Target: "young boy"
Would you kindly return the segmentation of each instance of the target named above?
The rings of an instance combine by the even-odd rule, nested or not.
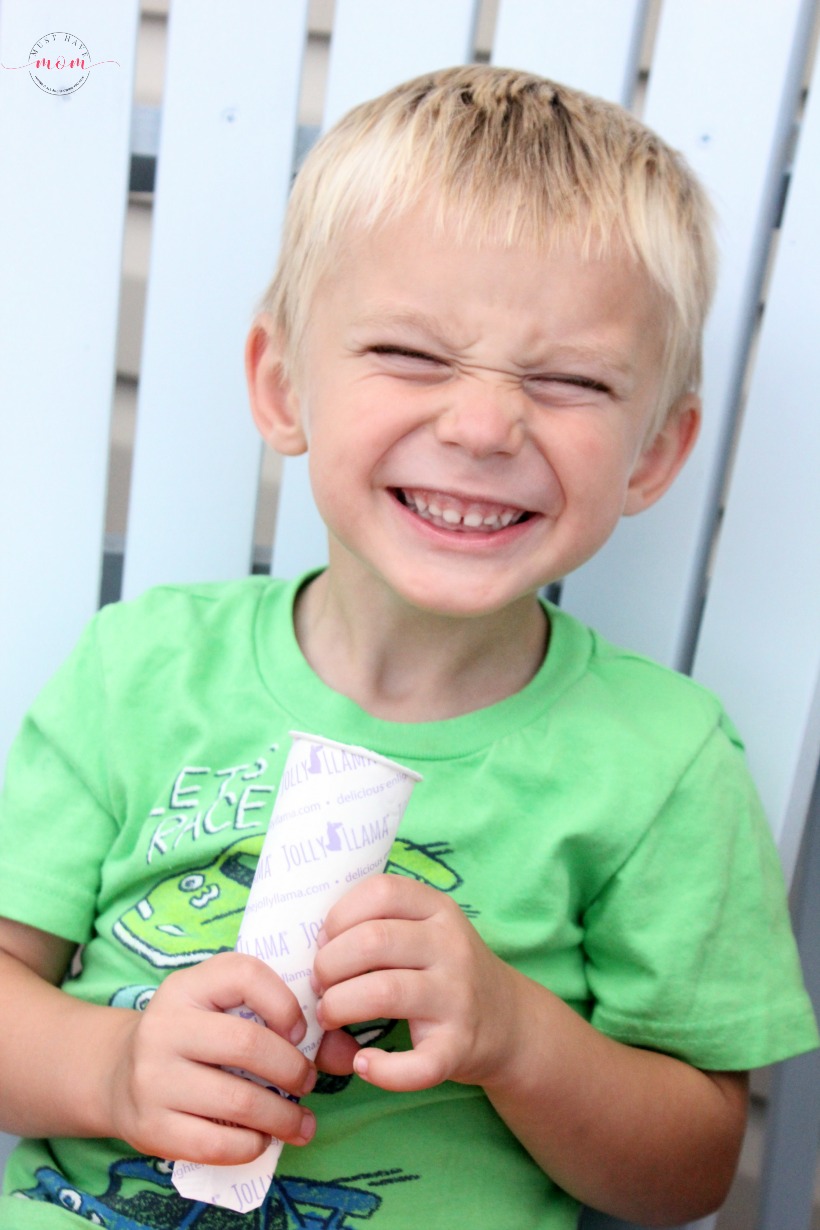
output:
[[[285,455],[309,451],[313,489],[329,534],[329,568],[286,585],[265,579],[156,591],[101,613],[28,717],[10,760],[1,826],[2,1127],[27,1137],[9,1163],[0,1215],[3,1227],[353,1227],[572,1227],[581,1201],[633,1220],[674,1225],[719,1205],[733,1174],[746,1116],[746,1070],[816,1046],[818,1037],[791,941],[778,862],[733,730],[715,699],[690,681],[609,645],[537,594],[597,552],[621,517],[650,507],[673,482],[697,438],[700,335],[714,276],[708,206],[680,158],[620,109],[519,72],[470,66],[424,77],[350,113],[316,148],[295,186],[279,271],[247,344],[247,368],[253,417],[267,441]],[[326,1036],[315,1068],[296,1050],[305,1022],[291,990],[257,959],[231,951],[293,728],[363,745],[422,771],[386,875],[357,884],[326,917],[314,974]],[[231,1164],[258,1156],[272,1133],[288,1143],[265,1205],[247,1216],[184,1201],[170,1185],[168,1158]],[[243,1067],[306,1100],[298,1104],[224,1070]],[[269,1029],[221,1012],[248,1003]]]

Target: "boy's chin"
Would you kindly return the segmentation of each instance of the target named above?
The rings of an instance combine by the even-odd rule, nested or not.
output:
[[[458,559],[419,562],[408,553],[397,553],[397,558],[388,562],[375,558],[375,554],[345,549],[340,540],[331,538],[330,569],[337,594],[345,594],[345,605],[360,610],[365,618],[381,610],[387,617],[392,609],[399,617],[414,613],[420,618],[472,621],[506,615],[512,620],[529,617],[538,603],[538,595],[550,578],[544,580],[534,568],[515,570],[510,564],[491,566],[486,561]]]
[[[540,584],[525,589],[517,590],[505,585],[472,584],[468,581],[459,581],[451,574],[442,578],[421,577],[415,581],[406,577],[389,587],[399,602],[417,611],[420,616],[457,620],[477,620],[507,615],[514,618],[536,605]]]

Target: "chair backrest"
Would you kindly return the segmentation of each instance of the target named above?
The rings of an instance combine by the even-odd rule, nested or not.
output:
[[[723,277],[706,338],[705,428],[694,457],[673,491],[649,514],[624,522],[601,555],[564,583],[561,602],[612,638],[694,674],[720,693],[744,734],[788,874],[793,871],[820,749],[820,418],[814,406],[820,386],[820,247],[814,238],[820,209],[820,84],[809,79],[820,0],[410,0],[334,0],[323,121],[403,78],[440,66],[481,58],[531,69],[632,106],[687,156],[712,193],[719,211]],[[138,0],[5,0],[0,8],[0,266],[5,287],[0,305],[0,690],[0,762],[26,705],[69,649],[99,601],[124,222],[137,133],[152,116],[132,107],[140,14]],[[242,337],[273,264],[296,146],[307,26],[328,24],[327,5],[299,0],[171,0],[165,81],[153,196],[153,231],[122,590],[130,597],[154,582],[214,579],[246,573],[252,561],[261,449],[246,412],[242,370]],[[271,570],[285,576],[323,558],[324,541],[301,464],[284,467]],[[143,10],[163,11],[163,0],[144,0]]]
[[[810,230],[818,197],[818,90],[805,91],[818,0],[585,0],[450,0],[336,0],[325,93],[325,121],[403,77],[484,54],[632,104],[640,94],[644,119],[685,152],[714,195],[720,216],[722,279],[706,342],[705,427],[697,452],[674,490],[649,514],[624,522],[604,553],[564,584],[562,602],[613,638],[694,673],[721,692],[744,734],[789,873],[794,864],[820,742],[820,651],[815,633],[820,573],[817,417],[809,413],[819,358],[810,333],[817,310],[816,245]],[[5,186],[0,202],[2,448],[0,454],[0,628],[2,655],[1,758],[27,702],[68,650],[99,600],[110,423],[139,15],[138,0],[103,6],[88,0],[5,0],[0,13],[0,148]],[[241,360],[242,336],[274,260],[294,154],[308,13],[307,1],[172,0],[153,209],[153,232],[123,582],[126,597],[157,581],[214,578],[244,573],[251,565],[261,450],[245,409]],[[297,463],[284,468],[272,570],[286,575],[323,556],[323,535],[307,491],[305,468]],[[82,84],[69,63],[81,57],[81,43],[92,67]],[[762,331],[755,333],[763,285],[768,289]]]

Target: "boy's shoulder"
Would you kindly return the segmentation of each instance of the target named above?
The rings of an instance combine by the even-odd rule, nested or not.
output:
[[[272,589],[283,587],[284,583],[273,581],[269,576],[251,576],[235,580],[179,584],[159,584],[148,589],[137,597],[108,604],[99,610],[92,623],[106,636],[160,633],[165,630],[216,620],[240,619],[255,612],[263,596]]]
[[[132,613],[136,616],[162,608],[187,607],[191,608],[256,601],[261,591],[272,585],[283,584],[275,581],[268,575],[255,575],[230,580],[220,581],[177,583],[164,583],[153,585],[136,597],[107,604],[98,614],[109,617],[115,613]]]
[[[178,657],[195,657],[218,646],[221,654],[232,643],[249,645],[253,639],[260,607],[264,603],[268,610],[288,588],[288,583],[273,581],[269,576],[251,576],[236,581],[156,585],[135,598],[109,604],[102,608],[88,625],[78,648],[88,647],[104,668],[111,667],[117,675],[129,669],[144,670],[159,662]]]
[[[558,622],[571,640],[586,642],[586,666],[572,701],[585,711],[602,738],[609,731],[620,731],[625,738],[631,735],[659,749],[665,745],[680,752],[688,745],[693,748],[703,744],[718,731],[739,748],[743,746],[739,735],[716,694],[690,677],[632,650],[616,645],[564,612],[559,612]]]

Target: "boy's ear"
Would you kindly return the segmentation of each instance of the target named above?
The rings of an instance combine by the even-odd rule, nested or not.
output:
[[[257,428],[265,441],[276,451],[285,455],[298,455],[307,451],[307,438],[303,426],[300,400],[291,378],[287,375],[284,340],[268,315],[261,315],[252,325],[245,345],[245,369],[252,415]]]
[[[699,434],[701,418],[701,400],[696,394],[684,394],[673,406],[663,426],[647,444],[639,456],[631,475],[623,511],[625,515],[633,515],[650,507],[667,491],[677,476],[691,452]]]

